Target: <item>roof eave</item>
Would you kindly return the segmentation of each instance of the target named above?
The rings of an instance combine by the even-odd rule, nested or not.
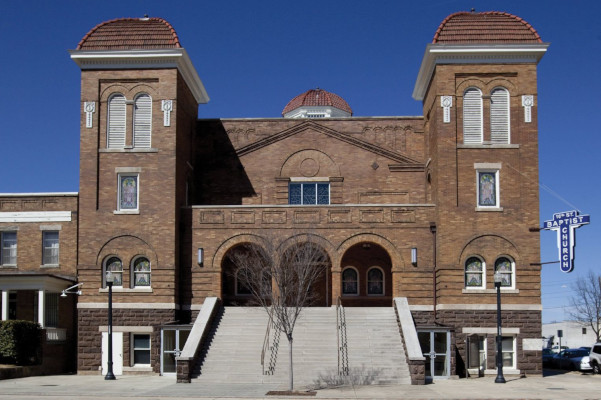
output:
[[[412,96],[416,100],[422,101],[424,98],[436,65],[443,64],[477,64],[481,63],[494,64],[516,64],[533,63],[537,65],[549,47],[550,43],[499,44],[437,44],[431,43],[427,45],[422,61]]]
[[[190,89],[197,103],[207,103],[210,99],[202,82],[185,49],[181,48],[176,48],[172,49],[128,50],[69,50],[70,55],[72,60],[77,63],[81,70],[119,69],[177,68]]]

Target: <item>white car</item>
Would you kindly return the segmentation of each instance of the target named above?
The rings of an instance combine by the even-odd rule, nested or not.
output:
[[[592,368],[593,374],[600,374],[601,372],[601,343],[595,343],[592,348],[589,355],[589,362]]]

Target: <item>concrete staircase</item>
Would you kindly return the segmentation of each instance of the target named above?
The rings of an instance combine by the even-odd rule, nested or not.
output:
[[[409,373],[393,308],[346,308],[346,324],[348,343],[348,357],[350,372],[349,377],[339,377],[338,372],[336,313],[335,307],[311,307],[303,310],[294,330],[293,353],[295,387],[322,387],[349,383],[360,384],[410,384]],[[289,349],[287,339],[283,333],[280,338],[273,375],[264,375],[260,361],[268,318],[264,309],[251,307],[225,307],[215,319],[208,341],[201,351],[200,362],[195,366],[193,382],[238,383],[268,383],[286,385],[289,375]],[[270,355],[266,353],[265,360],[267,365]]]
[[[351,381],[356,384],[412,384],[408,365],[403,347],[394,309],[390,307],[345,307],[348,356]]]
[[[210,332],[208,341],[201,350],[200,361],[195,367],[192,376],[194,382],[200,382],[225,383],[229,382],[244,383],[264,383],[271,382],[273,377],[262,373],[261,360],[261,354],[268,321],[268,315],[262,307],[224,307],[216,317]]]

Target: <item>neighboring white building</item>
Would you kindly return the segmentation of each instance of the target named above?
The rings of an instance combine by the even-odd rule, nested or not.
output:
[[[560,322],[548,323],[542,325],[542,333],[545,340],[544,343],[548,343],[548,341],[552,341],[551,346],[559,345],[560,340],[558,336],[558,330],[563,330],[563,336],[561,339],[561,346],[567,346],[570,348],[576,348],[584,346],[591,347],[596,341],[596,336],[590,326],[577,321],[562,321]]]

